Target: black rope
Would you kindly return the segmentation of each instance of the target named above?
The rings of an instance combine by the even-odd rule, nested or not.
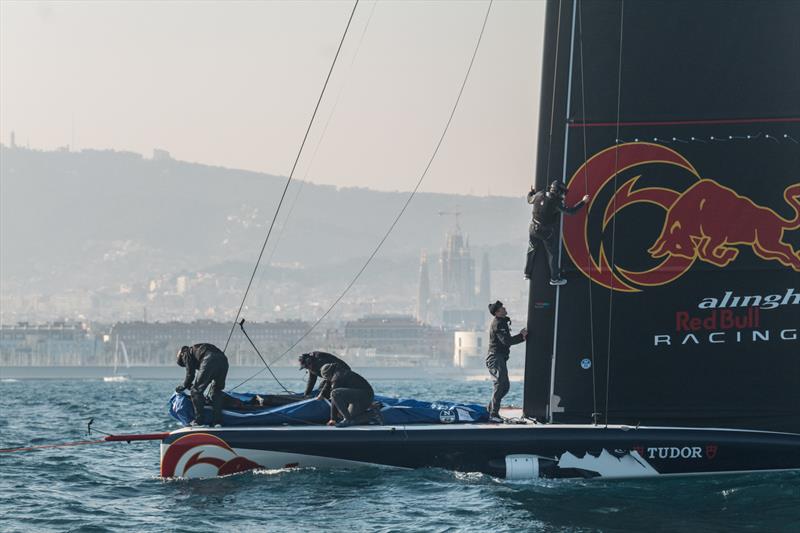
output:
[[[223,350],[225,353],[245,302],[271,234],[276,220],[290,184],[315,118],[332,73],[357,7],[360,0],[355,0],[354,5],[330,68],[313,112],[301,144],[282,193],[252,273],[243,296],[242,301],[237,312]]]
[[[303,335],[286,350],[270,362],[273,364],[289,353],[314,330],[342,299],[356,282],[378,252],[404,213],[417,192],[428,172],[442,144],[459,104],[475,60],[484,32],[492,6],[494,0],[490,0],[476,44],[467,70],[451,112],[433,152],[428,162],[410,195],[382,238],[364,264],[342,292],[330,306]],[[230,390],[234,390],[262,373],[263,368]]]
[[[623,36],[624,18],[624,0],[622,0],[620,6],[620,22],[618,70],[618,87],[617,108],[615,142],[615,159],[614,190],[617,190],[619,142],[622,72]],[[611,362],[612,330],[612,319],[614,287],[613,286],[614,276],[612,276],[610,285],[608,329],[607,354],[606,384],[605,405],[605,426],[608,427],[609,395],[610,371]],[[610,268],[614,269],[616,216],[612,223],[611,261]],[[613,203],[614,211],[616,213],[616,195],[614,195]]]
[[[245,319],[243,317],[239,323],[240,328],[242,332],[245,336],[253,348],[261,359],[267,369],[278,384],[285,392],[291,395],[297,394],[285,387],[279,380],[270,367],[270,366],[264,358],[252,340],[249,336],[244,328]]]
[[[593,424],[597,422],[596,374],[594,332],[593,309],[593,301],[592,294],[593,282],[591,276],[591,267],[592,259],[590,254],[587,260],[587,271],[589,275],[588,291],[591,358],[592,378],[592,387],[593,409],[592,414]],[[586,123],[587,119],[587,114],[585,104],[585,90],[584,67],[582,11],[582,0],[578,0],[579,45],[581,80],[581,95],[583,122]],[[588,194],[589,189],[588,178],[588,170],[589,162],[588,155],[586,126],[583,131],[584,178],[586,194]]]

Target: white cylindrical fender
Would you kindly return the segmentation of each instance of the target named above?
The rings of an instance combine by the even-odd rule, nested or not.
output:
[[[506,479],[515,480],[534,479],[539,477],[539,458],[534,455],[521,455],[509,455],[505,457],[506,467]]]

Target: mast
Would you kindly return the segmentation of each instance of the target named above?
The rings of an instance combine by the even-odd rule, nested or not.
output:
[[[118,365],[119,347],[120,343],[119,336],[118,334],[114,337],[116,338],[115,347],[114,358],[114,362],[113,373],[116,374],[117,372]]]
[[[556,286],[556,290],[554,323],[553,344],[551,362],[550,385],[550,394],[548,414],[548,421],[553,423],[553,416],[552,409],[557,400],[554,396],[557,344],[558,346],[558,325],[560,294],[560,286]],[[572,4],[571,29],[569,35],[569,62],[567,70],[567,91],[566,112],[564,116],[565,120],[569,118],[572,98],[572,82],[575,38],[576,8],[577,0],[573,0]],[[569,138],[570,128],[564,127],[564,136],[561,179],[565,181],[567,173],[567,151],[569,144]],[[558,251],[558,263],[561,264],[562,248],[561,240],[559,238]]]
[[[125,362],[125,365],[126,369],[130,369],[130,361],[124,341],[120,341],[120,343]]]
[[[544,57],[543,63],[535,185],[536,190],[543,190],[557,173],[558,163],[562,160],[566,167],[566,146],[568,135],[564,117],[568,116],[569,102],[568,94],[571,89],[571,69],[566,67],[572,64],[572,34],[574,30],[574,0],[548,0],[545,18]],[[523,403],[523,415],[543,421],[551,417],[550,408],[554,379],[556,306],[558,299],[558,291],[548,283],[550,278],[544,254],[537,254],[533,276],[530,281],[528,308],[528,329],[530,333],[526,347],[525,384]]]

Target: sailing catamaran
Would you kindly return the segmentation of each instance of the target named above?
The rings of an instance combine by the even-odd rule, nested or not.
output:
[[[206,477],[257,468],[376,465],[405,468],[436,467],[516,478],[555,477],[611,478],[790,470],[800,469],[800,275],[800,97],[799,2],[719,2],[688,0],[608,1],[548,0],[536,182],[540,190],[555,176],[565,176],[568,205],[589,193],[591,205],[564,222],[560,261],[569,284],[551,288],[544,257],[537,257],[529,298],[524,401],[519,424],[454,423],[362,426],[343,428],[297,425],[180,429],[162,438],[161,476]]]

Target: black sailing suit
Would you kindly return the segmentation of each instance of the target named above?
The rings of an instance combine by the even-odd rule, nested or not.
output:
[[[349,365],[334,355],[326,352],[315,351],[310,353],[306,363],[306,368],[309,373],[307,384],[304,395],[309,397],[313,390],[318,377],[321,377],[321,368],[326,364],[337,363],[338,368],[350,370]],[[326,389],[327,381],[323,379],[319,387],[321,391]]]
[[[558,263],[557,245],[559,233],[558,221],[560,213],[573,214],[581,208],[585,202],[581,201],[571,207],[567,207],[564,202],[564,198],[544,191],[535,192],[531,190],[527,196],[528,203],[533,205],[532,212],[532,221],[529,227],[529,243],[525,271],[525,276],[528,280],[533,276],[534,260],[539,242],[544,248],[547,255],[551,279],[559,279],[561,275]]]
[[[204,424],[204,408],[205,404],[204,393],[210,384],[212,388],[210,396],[213,408],[212,415],[212,424],[221,424],[222,420],[221,413],[224,396],[223,391],[229,366],[227,358],[223,352],[213,344],[203,343],[191,346],[184,360],[186,371],[186,375],[182,388],[190,388],[191,397],[195,412],[195,419],[198,424]]]
[[[488,353],[486,361],[486,365],[493,379],[493,395],[488,407],[490,416],[498,418],[502,398],[508,393],[510,386],[507,365],[511,346],[525,341],[521,333],[511,336],[509,327],[511,318],[505,317],[495,317],[490,328]]]
[[[335,419],[337,411],[341,413],[344,420],[353,420],[368,410],[374,399],[374,391],[365,378],[349,369],[341,367],[337,362],[326,368],[326,372],[322,376],[326,381],[321,393],[325,396],[329,395],[331,402],[331,420]]]

